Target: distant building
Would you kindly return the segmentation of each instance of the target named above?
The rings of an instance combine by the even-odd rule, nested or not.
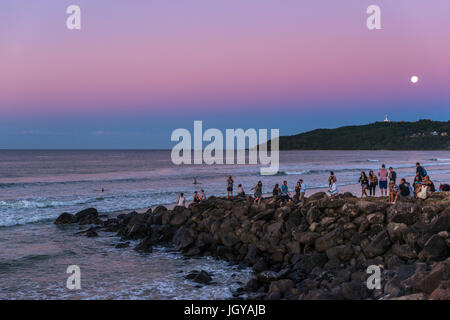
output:
[[[388,115],[386,114],[384,121],[385,122],[390,122],[389,118],[388,120]]]

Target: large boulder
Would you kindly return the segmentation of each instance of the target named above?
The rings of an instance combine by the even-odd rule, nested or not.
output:
[[[124,239],[130,240],[134,240],[141,239],[149,235],[150,235],[151,230],[147,224],[147,220],[148,216],[143,213],[137,213],[130,216],[128,224],[121,229],[118,234],[120,236]]]
[[[406,224],[402,223],[396,223],[392,222],[388,224],[386,228],[390,238],[392,242],[401,240],[403,236],[403,232],[405,232],[408,228]]]
[[[178,250],[182,251],[187,249],[196,242],[196,232],[192,229],[188,227],[184,226],[183,226],[178,229],[173,238],[173,240]]]
[[[414,203],[398,202],[394,205],[393,205],[387,209],[387,218],[388,222],[403,223],[409,225],[411,225],[415,223],[419,220],[419,216],[421,212],[421,207]]]
[[[192,281],[203,284],[207,284],[211,283],[212,279],[211,274],[203,270],[200,271],[194,270],[184,277]]]
[[[320,237],[320,234],[315,232],[307,231],[304,232],[296,230],[293,233],[293,238],[300,243],[306,245],[312,246],[315,242],[316,239]]]
[[[141,252],[151,253],[152,251],[152,240],[150,236],[149,236],[145,238],[134,248],[137,251],[143,251]]]
[[[175,227],[179,227],[185,223],[189,217],[190,215],[190,210],[185,208],[181,206],[177,207],[176,206],[169,218],[169,224]]]
[[[446,242],[442,237],[436,234],[435,234],[426,242],[424,247],[421,253],[420,254],[421,259],[424,260],[436,260],[447,257],[448,253],[448,250]]]
[[[81,211],[75,214],[75,216],[80,225],[91,224],[95,224],[99,222],[97,209],[93,208],[89,208]]]
[[[326,251],[327,256],[329,260],[337,260],[337,259],[343,262],[349,261],[353,256],[354,251],[350,243],[346,245],[341,245],[330,248]]]
[[[315,249],[319,252],[323,252],[332,247],[338,244],[339,242],[342,238],[342,231],[339,227],[321,237],[317,238],[315,241]]]
[[[64,212],[55,220],[54,224],[60,225],[61,224],[72,224],[77,222],[78,220],[75,216],[75,215],[68,213]]]
[[[430,294],[439,286],[442,281],[446,281],[450,279],[450,260],[446,260],[438,263],[434,266],[431,272],[424,278],[422,280],[419,285],[420,289],[425,293]]]
[[[364,254],[367,258],[371,258],[382,255],[383,254],[388,250],[391,245],[391,242],[388,235],[387,231],[382,231],[366,246],[363,249]]]

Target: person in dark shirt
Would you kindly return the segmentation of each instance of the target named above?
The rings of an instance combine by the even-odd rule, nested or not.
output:
[[[401,183],[399,186],[399,192],[396,193],[395,199],[393,202],[394,205],[397,201],[399,197],[405,198],[410,196],[410,183],[406,182],[406,180],[405,179],[401,179]]]
[[[421,182],[426,175],[427,177],[427,173],[426,171],[421,165],[418,161],[416,164],[416,173],[417,173],[419,178],[419,182]]]
[[[394,181],[394,185],[396,182],[397,175],[396,173],[391,166],[389,169],[389,177],[390,181]]]
[[[365,194],[365,197],[368,197],[366,190],[369,188],[369,180],[366,175],[365,172],[361,172],[361,175],[358,181],[361,185],[362,190],[361,193],[361,198],[362,200]]]

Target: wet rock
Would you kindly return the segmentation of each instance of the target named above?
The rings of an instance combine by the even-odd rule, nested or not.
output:
[[[125,248],[129,247],[130,243],[131,242],[120,242],[122,243],[118,243],[115,247],[116,248]]]
[[[72,224],[77,222],[78,220],[75,216],[75,215],[68,213],[64,212],[66,213],[62,213],[55,221],[54,224],[60,225],[61,224]]]
[[[212,279],[211,275],[207,272],[202,270],[200,271],[194,270],[189,273],[189,274],[185,276],[185,279],[188,279],[198,283],[205,284],[210,284],[212,280]]]
[[[89,237],[97,237],[98,235],[98,233],[94,230],[89,230],[86,232],[86,236]]]
[[[258,281],[262,282],[263,283],[270,283],[278,279],[278,273],[273,271],[266,270],[259,273],[258,273],[257,277]]]
[[[177,248],[177,249],[182,251],[187,249],[190,246],[195,243],[196,239],[196,234],[194,230],[188,227],[184,226],[181,226],[177,231],[174,236],[173,240]]]
[[[287,295],[291,289],[293,289],[295,285],[293,281],[289,279],[281,279],[283,280],[274,281],[270,283],[268,294],[269,296],[274,293],[278,293],[281,297],[283,297]]]
[[[89,208],[81,211],[75,214],[75,216],[80,225],[90,224],[94,224],[99,222],[97,209],[93,208]]]
[[[134,248],[137,251],[141,251],[147,253],[151,253],[153,250],[151,237],[150,236],[145,238]]]

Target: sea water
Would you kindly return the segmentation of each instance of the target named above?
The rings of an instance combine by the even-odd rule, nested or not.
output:
[[[79,225],[55,226],[52,221],[63,212],[73,213],[88,207],[96,207],[100,213],[113,216],[119,212],[172,204],[183,191],[190,201],[194,192],[204,188],[206,195],[226,196],[227,176],[232,175],[236,184],[241,183],[247,193],[260,179],[263,183],[263,193],[271,193],[274,184],[287,180],[290,190],[294,191],[296,181],[301,178],[306,182],[309,194],[327,187],[329,171],[334,171],[340,191],[359,192],[358,180],[361,171],[378,170],[383,163],[396,169],[398,179],[405,177],[411,182],[415,174],[415,162],[421,162],[438,188],[440,183],[450,183],[450,151],[280,151],[280,172],[274,176],[261,176],[259,165],[190,165],[176,166],[171,163],[169,151],[0,151],[0,284],[0,299],[226,299],[232,297],[232,291],[247,281],[253,275],[249,269],[241,270],[224,262],[208,258],[186,259],[171,247],[156,247],[153,253],[145,254],[132,250],[134,243],[128,248],[118,249],[114,247],[120,240],[115,234],[101,232],[96,239],[77,234]],[[69,265],[78,265],[81,270],[82,290],[66,289],[66,270]],[[183,278],[191,270],[206,270],[213,274],[213,285],[201,286]],[[199,184],[192,184],[194,176]]]

